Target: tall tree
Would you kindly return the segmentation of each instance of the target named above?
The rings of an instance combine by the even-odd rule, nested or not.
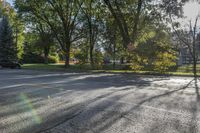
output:
[[[44,31],[41,29],[41,31],[39,31],[39,38],[36,42],[36,46],[42,49],[43,51],[44,59],[44,63],[47,64],[49,63],[48,59],[50,51],[52,47],[55,43],[54,44],[54,39],[52,34]]]
[[[71,44],[78,39],[78,36],[74,36],[74,31],[76,27],[78,25],[77,21],[77,17],[80,11],[80,5],[78,4],[78,0],[64,1],[66,0],[43,0],[39,1],[35,0],[16,0],[16,6],[19,12],[25,15],[29,13],[37,18],[41,21],[45,23],[49,26],[57,41],[59,43],[62,50],[65,55],[65,66],[67,67],[69,66],[70,56],[70,52]]]
[[[123,45],[126,49],[127,47],[127,45],[132,42],[131,39],[128,28],[128,25],[125,19],[125,17],[121,9],[120,4],[123,4],[121,3],[120,2],[116,0],[114,1],[108,0],[104,0],[105,4],[109,7],[108,8],[112,14],[116,21],[118,25],[123,41]]]
[[[13,38],[13,34],[11,26],[10,27],[8,19],[7,17],[3,17],[3,18],[0,24],[0,59],[3,60],[17,60],[17,47],[14,42]]]
[[[42,49],[44,57],[44,63],[47,64],[48,64],[48,59],[50,51],[52,48],[54,44],[55,46],[55,41],[53,40],[55,40],[51,30],[47,24],[39,20],[33,16],[28,16],[30,17],[25,18],[25,20],[27,24],[31,24],[31,26],[29,27],[32,32],[36,32],[34,33],[38,35],[38,38],[35,39],[37,39],[35,43],[37,48]]]
[[[154,17],[153,21],[162,20],[162,21],[166,19],[168,13],[172,13],[175,15],[180,16],[182,12],[182,7],[184,3],[189,0],[163,0],[159,1],[149,0],[128,0],[124,1],[114,0],[103,0],[104,2],[115,19],[118,26],[123,41],[123,45],[126,49],[131,45],[136,45],[137,40],[140,35],[140,30],[146,25],[140,25],[147,19],[143,19],[145,15],[149,17]]]
[[[199,33],[198,29],[198,25],[196,24],[198,24],[199,16],[197,16],[195,20],[194,24],[193,26],[191,20],[189,23],[189,27],[181,27],[178,22],[173,22],[171,18],[172,25],[175,35],[176,38],[180,41],[182,45],[181,47],[185,47],[187,48],[190,55],[192,57],[193,71],[194,78],[198,77],[197,76],[197,63],[199,56],[198,51],[198,49],[199,51],[198,46],[200,42],[198,35]],[[189,29],[187,30],[184,29]]]
[[[7,17],[9,21],[10,26],[12,27],[14,42],[17,46],[18,54],[19,55],[17,55],[19,59],[21,59],[23,52],[23,51],[24,34],[23,33],[24,29],[24,25],[18,17],[16,11],[8,2],[4,1],[0,1],[0,10],[2,11],[0,11],[2,15]],[[1,18],[1,14],[0,16]]]
[[[93,57],[95,45],[96,42],[97,44],[98,35],[100,32],[100,28],[102,25],[103,15],[101,13],[101,9],[100,11],[101,6],[101,2],[94,0],[84,0],[83,3],[82,7],[81,5],[80,7],[86,21],[85,21],[84,25],[87,29],[86,30],[88,34],[87,38],[90,38],[88,39],[89,43],[89,50],[90,62],[93,67],[94,61],[94,57]]]

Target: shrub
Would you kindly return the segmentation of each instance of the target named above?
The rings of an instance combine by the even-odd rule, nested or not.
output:
[[[130,68],[134,71],[138,71],[143,69],[144,67],[141,65],[135,62],[136,63],[131,63],[131,64]]]
[[[45,60],[44,56],[39,55],[34,53],[26,53],[28,54],[24,54],[23,57],[22,62],[25,63],[44,63],[45,61]],[[53,56],[49,56],[48,58],[48,62],[51,63],[57,63],[58,61],[58,57]]]
[[[147,61],[145,57],[141,57],[141,56],[135,54],[135,55],[132,56],[131,65],[130,63],[130,68],[135,71],[138,71],[144,69],[144,68],[147,63]]]
[[[175,61],[176,57],[173,55],[166,52],[158,55],[158,61],[157,59],[154,63],[154,70],[159,72],[162,73],[167,71],[171,68],[176,66],[176,62]]]
[[[174,54],[166,52],[164,52],[160,53],[162,52],[158,53],[157,54],[154,58],[152,57],[148,58],[139,56],[133,56],[132,62],[130,66],[131,69],[135,71],[141,71],[139,70],[148,71],[155,71],[161,73],[163,73],[171,69],[175,68],[176,64],[175,59],[176,61],[176,56]]]
[[[94,56],[94,67],[93,65],[94,69],[102,69],[103,65],[103,56],[101,52],[99,51],[95,51]]]
[[[58,63],[59,61],[59,57],[57,56],[49,56],[48,58],[48,62],[51,63]],[[44,57],[43,56],[43,58],[44,58]]]
[[[80,64],[84,64],[87,63],[87,52],[83,52],[79,50],[77,50],[74,54],[74,58],[77,59]]]

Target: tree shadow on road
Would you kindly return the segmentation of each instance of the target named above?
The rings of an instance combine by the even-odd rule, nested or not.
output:
[[[111,95],[111,94],[106,95],[98,98],[101,98],[99,99],[94,99],[94,100],[90,102],[93,103],[97,102],[99,104],[96,104],[89,109],[84,110],[84,112],[82,115],[78,116],[73,120],[70,120],[70,122],[74,132],[80,132],[85,133],[89,131],[90,130],[94,132],[101,132],[106,131],[114,124],[118,122],[123,118],[127,120],[124,125],[130,125],[130,124],[132,120],[126,117],[131,112],[136,112],[136,114],[140,112],[142,107],[144,103],[164,97],[172,95],[172,94],[182,90],[182,91],[189,87],[195,80],[193,79],[186,85],[178,89],[172,90],[174,91],[169,91],[165,93],[148,98],[142,101],[135,105],[133,104],[131,108],[123,112],[120,112],[116,109],[121,108],[125,107],[124,106],[120,101],[122,98],[129,94],[118,96],[113,96],[108,98],[103,101],[98,101],[102,98],[105,98]],[[177,129],[177,133],[180,130],[184,131],[185,130],[181,128],[178,118],[176,119],[174,123],[173,121],[175,127],[180,127]],[[155,128],[158,128],[158,124],[159,126],[160,124],[158,120],[157,122],[151,125],[151,133],[155,133]],[[190,131],[196,133],[196,128],[191,128],[196,124],[192,123],[190,127],[191,127]],[[191,119],[196,119],[195,110],[193,110],[193,118]],[[80,123],[82,123],[81,120],[87,120],[83,122],[87,124],[85,125],[84,123],[81,127]],[[98,110],[95,113],[90,110]],[[136,115],[136,117],[141,117],[138,115]],[[103,112],[106,110],[107,110],[104,114]],[[96,116],[100,116],[99,115],[101,116],[96,118]],[[167,131],[167,127],[165,127],[166,129]],[[132,123],[136,124],[135,122]],[[103,116],[101,114],[103,113]],[[161,122],[164,123],[166,122]]]
[[[179,88],[180,89],[176,89],[172,91],[171,91],[158,95],[154,96],[144,100],[139,103],[138,104],[135,108],[139,107],[141,105],[146,102],[150,102],[152,100],[162,97],[168,96],[174,93],[179,91],[184,90],[187,88],[188,88],[189,84],[190,86],[191,84],[194,80],[195,79],[191,80],[188,84],[184,86]]]
[[[157,133],[161,132],[160,129],[165,132],[169,132],[169,128],[172,128],[174,126],[173,132],[175,129],[175,131],[180,133],[184,132],[197,133],[199,132],[199,128],[197,122],[198,121],[197,118],[199,111],[200,103],[200,98],[199,91],[198,80],[199,79],[195,78],[192,80],[186,85],[178,89],[164,93],[164,94],[154,96],[142,101],[136,106],[135,106],[130,110],[133,110],[137,108],[140,108],[144,103],[149,102],[156,99],[163,97],[169,96],[176,92],[181,91],[182,91],[181,95],[182,93],[183,95],[183,91],[186,89],[191,85],[193,85],[195,90],[196,96],[196,100],[191,103],[192,108],[190,110],[192,116],[189,124],[189,128],[182,127],[183,122],[181,121],[177,118],[177,120],[173,120],[171,123],[163,121],[156,121],[151,125],[150,129],[146,130],[146,132],[151,133]],[[171,125],[171,127],[167,127],[165,126],[167,125]],[[129,113],[127,112],[126,112],[127,114]]]
[[[27,93],[33,94],[35,98],[43,98],[43,97],[47,98],[48,95],[52,96],[52,101],[57,98],[62,97],[71,97],[69,95],[80,94],[79,98],[84,93],[89,94],[85,96],[87,96],[95,90],[106,90],[111,87],[115,88],[106,93],[97,95],[87,100],[83,99],[80,104],[75,105],[74,110],[69,113],[68,111],[67,113],[68,107],[59,109],[50,115],[55,116],[49,120],[43,121],[47,124],[44,123],[37,127],[45,130],[46,125],[48,125],[48,129],[52,129],[66,123],[68,124],[71,123],[72,128],[77,128],[79,126],[86,129],[84,131],[80,128],[76,129],[75,131],[83,133],[94,129],[95,132],[101,132],[106,130],[114,124],[121,120],[122,118],[128,120],[126,125],[130,124],[130,120],[126,118],[130,112],[134,112],[138,113],[141,109],[144,104],[163,97],[169,96],[177,92],[185,90],[189,86],[195,81],[195,87],[198,101],[199,99],[199,92],[198,85],[197,81],[193,79],[186,85],[177,89],[170,91],[165,92],[161,94],[145,98],[145,95],[141,95],[144,100],[140,100],[137,104],[130,104],[130,109],[120,112],[116,110],[124,107],[126,103],[122,103],[120,100],[134,92],[130,86],[136,87],[135,92],[148,86],[151,86],[154,81],[162,81],[169,77],[154,78],[150,80],[144,79],[144,77],[137,76],[117,75],[103,75],[94,77],[88,76],[69,82],[65,83],[65,82],[54,83],[52,79],[48,85],[57,85],[60,87],[66,87],[61,90],[51,87],[47,88],[43,88],[35,90],[33,90]],[[55,108],[58,106],[67,105],[69,101],[70,103],[69,99],[61,101],[60,105],[58,103],[51,107]],[[193,119],[197,119],[196,118],[198,111],[199,110],[195,109],[191,112],[194,112]],[[7,112],[8,115],[13,115],[17,112]],[[42,105],[35,108],[36,110],[40,107],[46,105]],[[99,86],[94,85],[90,83],[95,83]],[[120,94],[120,92],[124,92],[128,92]],[[69,118],[69,115],[74,116]],[[140,118],[142,116],[136,115]],[[81,86],[80,83],[84,83]],[[76,122],[80,120],[84,121]],[[75,124],[77,127],[73,127]],[[155,125],[152,125],[153,129]],[[28,131],[25,128],[24,131]],[[127,76],[129,78],[126,80]],[[25,109],[21,111],[26,111]],[[192,123],[191,127],[194,125]],[[15,104],[15,100],[13,104]],[[82,125],[80,124],[85,123]]]
[[[134,111],[138,112],[138,110],[140,110],[144,103],[149,102],[150,102],[153,100],[159,99],[160,98],[169,96],[177,92],[182,91],[183,91],[189,87],[193,82],[195,85],[195,87],[197,100],[194,104],[198,104],[199,100],[199,94],[197,81],[196,79],[192,79],[190,82],[182,87],[179,88],[172,91],[169,91],[165,93],[148,98],[140,102],[136,105],[133,105],[133,107],[127,111],[123,112],[121,112],[121,115],[113,115],[115,111],[110,111],[110,117],[103,118],[100,120],[96,120],[96,125],[92,125],[93,128],[98,127],[100,127],[95,129],[95,132],[100,132],[104,131],[110,127],[115,123],[119,121],[119,120],[123,118],[128,118],[126,117],[130,112]],[[197,133],[197,123],[195,123],[196,121],[198,110],[198,106],[193,106],[193,108],[194,109],[190,110],[192,115],[190,129],[181,128],[181,123],[182,123],[178,118],[173,123],[170,123],[173,127],[177,132],[186,132],[183,130],[187,130],[192,133]],[[169,123],[156,121],[151,127],[151,133],[155,133],[156,129],[155,131],[156,127],[158,130],[158,126],[162,123],[166,131],[169,128],[165,126],[169,125]],[[119,102],[115,101],[117,102],[111,104],[114,105],[116,105],[117,103],[118,108],[123,108],[123,104]],[[128,125],[130,124],[130,120],[128,120],[126,124],[123,125]],[[88,119],[92,119],[90,117],[90,115]],[[122,98],[123,96],[118,99],[118,100]],[[147,132],[149,133],[149,129]],[[98,107],[93,107],[96,108]],[[103,126],[98,126],[101,125]],[[101,111],[103,111],[102,109]],[[163,124],[164,123],[166,124]],[[159,133],[159,130],[158,131]]]
[[[192,116],[190,126],[190,132],[193,133],[198,133],[199,131],[199,129],[197,121],[198,121],[197,118],[199,113],[200,105],[200,98],[199,89],[198,82],[199,78],[195,78],[194,80],[194,84],[196,95],[196,100],[193,104],[192,112]]]

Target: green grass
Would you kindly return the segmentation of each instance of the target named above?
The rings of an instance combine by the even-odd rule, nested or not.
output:
[[[173,72],[169,72],[161,73],[153,71],[139,71],[125,70],[95,70],[95,72],[101,72],[116,73],[129,73],[140,74],[155,75],[167,75],[182,76],[193,76],[193,73],[191,72],[175,72],[177,71]],[[200,73],[197,74],[200,75]]]
[[[64,66],[64,64],[24,64],[22,67],[22,68],[27,69],[35,69],[50,70],[91,70],[89,71],[94,70],[112,70],[112,65],[105,65],[101,67],[95,67],[95,69],[90,66],[92,65],[88,64],[82,64],[84,65],[78,64],[74,65],[70,65],[70,67],[66,69]],[[126,65],[117,65],[116,68],[118,70],[124,69],[122,68]]]
[[[191,65],[183,65],[185,66],[177,67],[179,68],[175,71],[180,72],[191,73],[193,69],[193,66]],[[200,64],[198,64],[197,67],[197,72],[200,73]]]
[[[22,68],[27,69],[35,69],[50,70],[60,70],[64,69],[64,68],[63,64],[24,64],[22,67]]]
[[[55,71],[59,71],[80,72],[97,72],[116,73],[126,73],[143,74],[153,74],[158,75],[163,74],[158,72],[152,71],[140,71],[126,70],[122,70],[127,66],[123,65],[117,65],[115,70],[112,69],[112,65],[106,65],[101,68],[97,69],[92,69],[92,68],[89,64],[81,65],[72,65],[68,68],[66,69],[64,66],[64,64],[29,64],[25,64],[21,67],[24,69],[41,70]],[[187,76],[191,76],[193,75],[192,70],[192,65],[186,65],[179,67],[172,71],[167,72],[165,73],[164,74],[169,75]],[[200,76],[200,65],[197,66],[198,73]]]
[[[25,69],[40,70],[55,71],[83,71],[90,70],[87,66],[73,65],[70,66],[70,67],[66,69],[64,66],[64,64],[25,64],[21,66],[23,67],[21,68]]]

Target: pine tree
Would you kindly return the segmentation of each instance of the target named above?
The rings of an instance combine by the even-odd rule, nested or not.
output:
[[[8,19],[7,17],[3,17],[1,22],[0,25],[0,60],[9,60],[16,61],[17,59],[17,47],[15,43],[14,42],[13,38],[13,34],[11,26],[10,27]]]

